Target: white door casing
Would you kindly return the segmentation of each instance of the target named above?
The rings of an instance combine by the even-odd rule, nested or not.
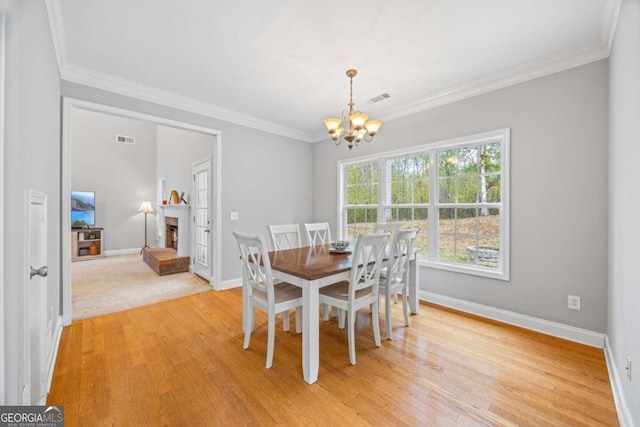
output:
[[[28,199],[28,216],[29,220],[26,245],[28,251],[29,269],[25,273],[25,280],[27,285],[25,315],[27,319],[29,337],[25,339],[26,348],[25,359],[30,362],[24,365],[27,370],[25,377],[26,387],[23,394],[23,404],[40,405],[45,404],[46,390],[46,362],[51,342],[46,331],[47,271],[47,195],[30,189]]]
[[[5,105],[5,52],[6,30],[6,17],[5,12],[0,11],[0,165],[4,165]],[[5,388],[5,344],[4,297],[4,275],[0,273],[0,289],[3,290],[0,294],[0,385],[0,405],[6,405]],[[0,271],[4,271],[4,197],[0,197]],[[4,192],[4,172],[0,174],[0,189]]]
[[[195,162],[193,166],[193,192],[194,198],[192,206],[193,242],[192,250],[193,258],[193,272],[211,282],[212,274],[212,255],[211,246],[214,230],[211,214],[211,201],[212,197],[211,192],[212,187],[211,182],[211,157]]]

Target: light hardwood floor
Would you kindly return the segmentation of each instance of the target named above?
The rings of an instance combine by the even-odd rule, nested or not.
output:
[[[320,324],[320,367],[318,383],[307,385],[301,375],[301,335],[277,327],[273,369],[265,370],[267,316],[256,311],[256,326],[249,350],[242,350],[240,289],[221,292],[211,291],[157,304],[76,322],[63,330],[48,405],[64,405],[66,426],[114,425],[119,426],[283,425],[488,426],[614,426],[618,423],[602,349],[601,350],[428,304],[421,304],[419,315],[411,316],[411,327],[403,327],[401,305],[393,305],[394,340],[383,340],[381,349],[374,346],[370,314],[364,311],[358,314],[356,330],[357,366],[349,365],[346,330],[338,329],[336,319]],[[383,332],[384,316],[379,320]]]

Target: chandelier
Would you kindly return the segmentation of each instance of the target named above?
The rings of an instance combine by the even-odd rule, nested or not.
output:
[[[348,105],[349,109],[342,112],[342,119],[336,118],[326,118],[324,122],[333,141],[338,145],[344,140],[347,141],[350,151],[355,143],[356,147],[361,140],[371,141],[382,125],[381,121],[375,120],[368,120],[368,116],[358,111],[354,111],[354,105],[352,97],[352,90],[353,78],[358,74],[356,69],[350,69],[345,72],[350,81],[350,97]],[[344,133],[345,129],[341,125],[343,120],[349,123],[348,131]]]

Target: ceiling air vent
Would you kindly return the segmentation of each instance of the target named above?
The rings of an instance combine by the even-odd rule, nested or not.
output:
[[[391,97],[391,95],[387,93],[383,93],[370,99],[369,102],[372,103],[376,103],[382,101]]]
[[[118,135],[117,136],[117,142],[120,143],[130,145],[135,145],[135,138],[133,137]]]

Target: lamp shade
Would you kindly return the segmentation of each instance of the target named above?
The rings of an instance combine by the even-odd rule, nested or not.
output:
[[[150,202],[148,201],[143,201],[140,206],[138,210],[140,212],[146,213],[153,212],[153,210]]]
[[[364,126],[367,130],[370,136],[374,136],[378,131],[382,124],[380,121],[374,120],[369,120],[364,123]]]
[[[354,113],[349,116],[349,117],[354,129],[356,130],[360,130],[363,126],[366,121],[367,121],[368,117],[366,114],[360,113]]]
[[[341,123],[341,120],[337,118],[329,118],[324,120],[325,126],[326,126],[329,133],[333,134],[339,127]]]

